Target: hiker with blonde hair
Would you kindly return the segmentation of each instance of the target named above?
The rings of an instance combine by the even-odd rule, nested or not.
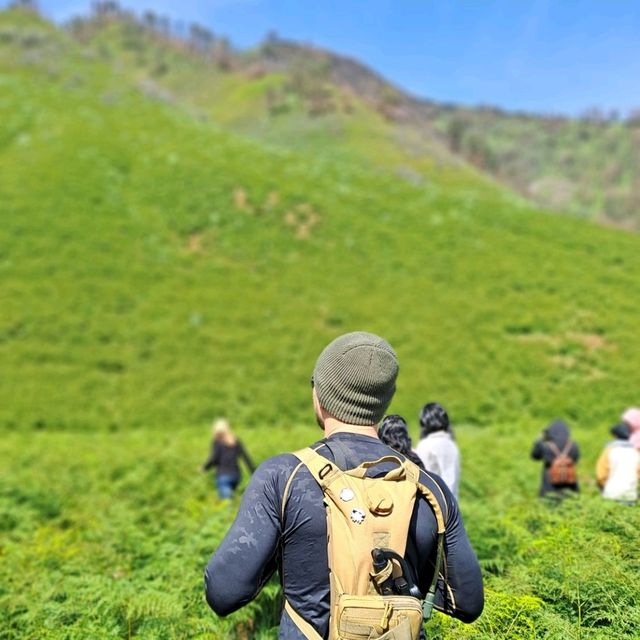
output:
[[[214,467],[216,471],[215,479],[218,495],[221,499],[231,499],[241,479],[239,459],[243,459],[250,472],[254,472],[255,468],[241,441],[232,431],[228,421],[224,418],[218,418],[212,425],[212,438],[210,454],[208,458],[202,466],[203,473]]]
[[[305,449],[272,457],[261,464],[249,482],[235,520],[207,564],[205,572],[206,602],[219,615],[226,616],[253,600],[276,570],[279,574],[285,603],[280,619],[279,638],[290,640],[358,639],[417,640],[433,607],[466,623],[479,617],[484,603],[481,570],[465,530],[456,500],[441,478],[429,474],[380,441],[377,428],[395,392],[399,365],[394,350],[383,338],[367,332],[353,332],[336,338],[322,351],[313,370],[311,400],[324,438]]]

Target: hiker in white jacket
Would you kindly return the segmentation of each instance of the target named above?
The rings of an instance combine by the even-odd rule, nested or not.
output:
[[[603,498],[615,500],[628,504],[635,504],[638,497],[638,476],[640,472],[640,453],[629,440],[631,430],[627,424],[622,423],[611,428],[611,432],[615,439],[607,445],[597,461],[596,470],[597,481],[602,490]]]
[[[426,470],[438,474],[445,482],[457,499],[460,479],[460,453],[452,433],[448,415],[443,406],[438,403],[433,402],[425,405],[420,413],[421,439],[416,448],[416,452],[422,461]]]

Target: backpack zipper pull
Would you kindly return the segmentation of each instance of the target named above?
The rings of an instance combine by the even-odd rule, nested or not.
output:
[[[393,609],[393,605],[389,602],[387,602],[380,622],[380,625],[384,631],[388,628],[389,620]]]

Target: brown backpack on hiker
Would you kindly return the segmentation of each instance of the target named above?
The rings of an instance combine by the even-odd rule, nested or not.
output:
[[[446,508],[445,496],[437,497],[420,480],[420,470],[414,463],[390,455],[345,471],[309,447],[293,454],[306,466],[322,489],[327,517],[328,556],[330,576],[330,613],[329,640],[418,640],[423,623],[431,615],[438,577],[443,558],[445,518],[441,504]],[[412,571],[403,558],[415,500],[424,497],[434,511],[438,529],[436,567],[430,587],[424,600],[413,580]],[[285,600],[285,609],[300,631],[310,640],[322,640],[318,633]],[[394,463],[394,467],[380,478],[366,477],[367,470],[382,463]]]
[[[556,455],[549,468],[549,478],[552,485],[557,486],[563,486],[576,484],[577,480],[577,474],[574,460],[568,454],[573,443],[569,439],[562,451],[558,447],[554,442],[548,442],[549,446]]]

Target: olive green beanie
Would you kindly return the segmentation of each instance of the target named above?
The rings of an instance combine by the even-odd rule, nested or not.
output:
[[[313,382],[319,402],[323,409],[342,422],[357,425],[375,425],[382,419],[395,391],[395,384],[399,369],[396,354],[390,345],[379,336],[365,332],[353,332],[338,337],[324,349],[317,360],[313,374]]]

